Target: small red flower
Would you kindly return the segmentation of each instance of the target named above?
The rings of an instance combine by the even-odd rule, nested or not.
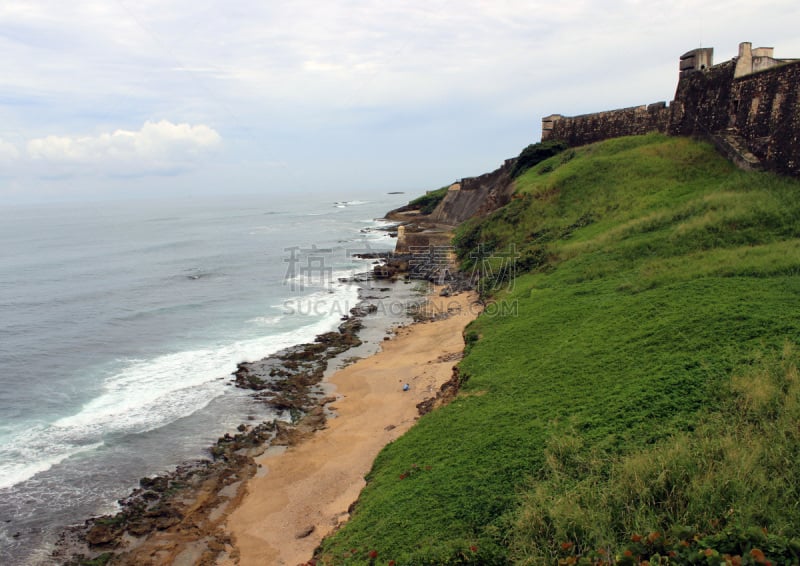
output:
[[[765,554],[761,550],[757,548],[753,548],[750,552],[751,557],[758,563],[765,563],[766,559]]]
[[[632,551],[630,550],[625,550],[623,554],[627,557],[632,557],[633,555]]]
[[[478,551],[478,547],[476,545],[472,545],[469,547],[470,551],[474,553]]]
[[[568,550],[574,546],[574,543],[570,542],[565,542],[561,544],[562,551],[563,550]]]
[[[378,556],[378,552],[375,550],[371,550],[370,552],[369,550],[368,557],[371,559],[376,559]]]
[[[640,542],[642,538],[642,536],[637,534],[635,534],[631,536],[631,540],[634,542]]]

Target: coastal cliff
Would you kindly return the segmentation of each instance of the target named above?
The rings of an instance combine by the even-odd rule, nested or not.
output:
[[[499,208],[508,202],[513,192],[513,186],[511,174],[517,158],[506,159],[501,167],[492,172],[476,177],[464,178],[450,186],[445,196],[428,218],[432,222],[456,226],[469,219],[476,216],[482,217]]]
[[[798,369],[800,325],[793,308],[800,300],[800,212],[798,180],[736,169],[705,142],[653,134],[611,140],[572,149],[547,159],[515,178],[513,199],[485,216],[476,216],[455,228],[455,250],[465,270],[479,274],[487,303],[485,313],[464,330],[465,356],[458,366],[460,391],[450,403],[431,412],[378,456],[348,523],[316,550],[315,564],[429,563],[494,564],[620,563],[624,556],[691,564],[694,557],[728,556],[731,563],[796,563],[800,517],[791,486],[800,485],[800,465],[785,466],[785,454],[800,454]]]

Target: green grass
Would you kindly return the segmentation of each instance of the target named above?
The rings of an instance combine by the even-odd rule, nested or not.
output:
[[[421,214],[430,215],[446,195],[449,187],[445,186],[435,190],[429,191],[426,194],[416,198],[409,202],[408,206],[409,208],[419,210]]]
[[[532,144],[523,149],[516,161],[511,172],[511,178],[516,179],[532,167],[553,156],[567,149],[566,143],[559,141],[545,141]]]
[[[713,538],[727,529],[766,529],[788,539],[797,534],[800,516],[796,486],[800,484],[800,444],[795,423],[800,419],[795,347],[800,339],[800,183],[773,175],[738,172],[704,143],[652,135],[614,140],[568,151],[534,166],[517,180],[517,194],[511,203],[488,218],[461,226],[455,242],[466,267],[480,270],[490,264],[499,274],[513,244],[519,273],[484,283],[486,297],[508,308],[503,315],[484,314],[468,328],[469,349],[459,368],[466,380],[456,401],[428,415],[378,456],[349,525],[324,542],[317,556],[326,564],[510,564],[556,563],[561,543],[570,543],[573,556],[600,546],[614,555],[628,547],[632,534],[681,527]]]

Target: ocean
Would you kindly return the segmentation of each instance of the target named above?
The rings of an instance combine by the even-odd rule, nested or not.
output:
[[[245,421],[274,418],[269,409],[254,402],[248,394],[231,386],[230,376],[238,362],[258,359],[336,328],[342,315],[357,303],[357,286],[339,280],[371,269],[371,261],[354,258],[353,253],[394,249],[380,216],[408,201],[405,195],[374,194],[364,197],[239,197],[13,207],[0,208],[0,564],[46,564],[56,537],[63,527],[116,509],[116,500],[128,494],[140,477],[170,470],[182,462],[206,456],[205,450],[221,435]]]

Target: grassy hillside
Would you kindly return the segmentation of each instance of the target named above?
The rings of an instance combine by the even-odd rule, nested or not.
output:
[[[426,192],[427,193],[409,202],[407,206],[408,209],[419,210],[421,214],[427,215],[432,213],[440,202],[443,200],[446,195],[448,190],[448,186],[445,186],[438,189]]]
[[[638,557],[673,556],[671,563],[721,563],[720,555],[742,556],[745,563],[759,563],[761,553],[798,563],[800,512],[800,384],[797,371],[800,324],[800,182],[736,170],[704,143],[654,135],[619,139],[567,151],[535,166],[517,180],[517,195],[511,203],[487,219],[462,226],[456,240],[465,266],[486,277],[481,288],[495,304],[467,329],[467,355],[459,366],[465,382],[455,402],[422,418],[414,429],[380,453],[350,523],[322,546],[317,556],[324,564],[535,564],[589,562],[635,563]]]

